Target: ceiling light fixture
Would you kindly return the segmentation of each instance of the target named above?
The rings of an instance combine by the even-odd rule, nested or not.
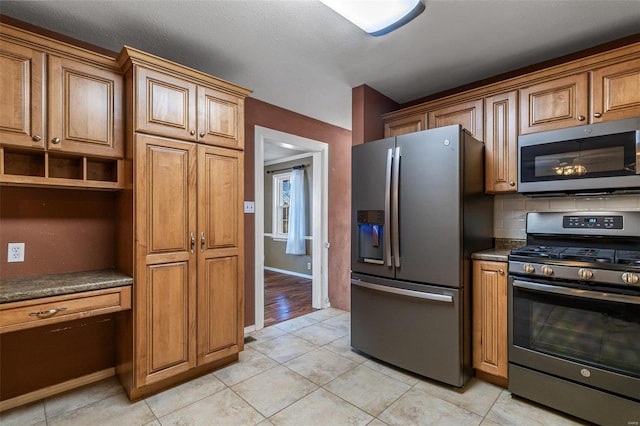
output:
[[[426,8],[421,0],[319,0],[324,4],[371,35],[378,36],[386,34],[400,27],[410,21],[421,13]]]

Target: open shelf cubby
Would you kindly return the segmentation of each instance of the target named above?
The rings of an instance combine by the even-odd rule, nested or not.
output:
[[[31,150],[8,147],[0,147],[0,184],[38,186],[43,185],[52,186],[118,190],[124,187],[123,176],[123,160],[119,159],[100,158],[85,155]]]

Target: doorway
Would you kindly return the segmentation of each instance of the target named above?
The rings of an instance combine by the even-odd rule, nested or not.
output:
[[[328,144],[255,125],[255,329],[259,330],[265,326],[265,214],[265,147],[268,154],[274,152],[282,158],[279,159],[288,161],[304,158],[311,166],[312,190],[309,197],[311,201],[310,224],[307,228],[310,232],[311,266],[312,308],[321,309],[329,306],[328,295],[327,261],[328,219]],[[270,164],[279,161],[271,158]]]

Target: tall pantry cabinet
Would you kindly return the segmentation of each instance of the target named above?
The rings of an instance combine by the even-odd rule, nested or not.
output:
[[[117,59],[125,73],[127,121],[126,182],[131,183],[120,195],[118,205],[120,219],[118,260],[120,268],[134,276],[133,310],[118,317],[118,353],[117,372],[131,399],[135,399],[236,360],[243,347],[243,180],[244,98],[251,92],[236,85],[125,46]]]

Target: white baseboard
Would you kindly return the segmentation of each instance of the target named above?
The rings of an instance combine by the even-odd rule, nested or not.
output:
[[[291,271],[279,269],[278,268],[266,267],[265,265],[264,269],[267,270],[274,272],[300,277],[310,279],[314,278],[311,276],[313,275],[309,275]]]
[[[250,333],[256,331],[256,328],[255,323],[254,325],[248,326],[244,328],[244,334],[245,336]]]

